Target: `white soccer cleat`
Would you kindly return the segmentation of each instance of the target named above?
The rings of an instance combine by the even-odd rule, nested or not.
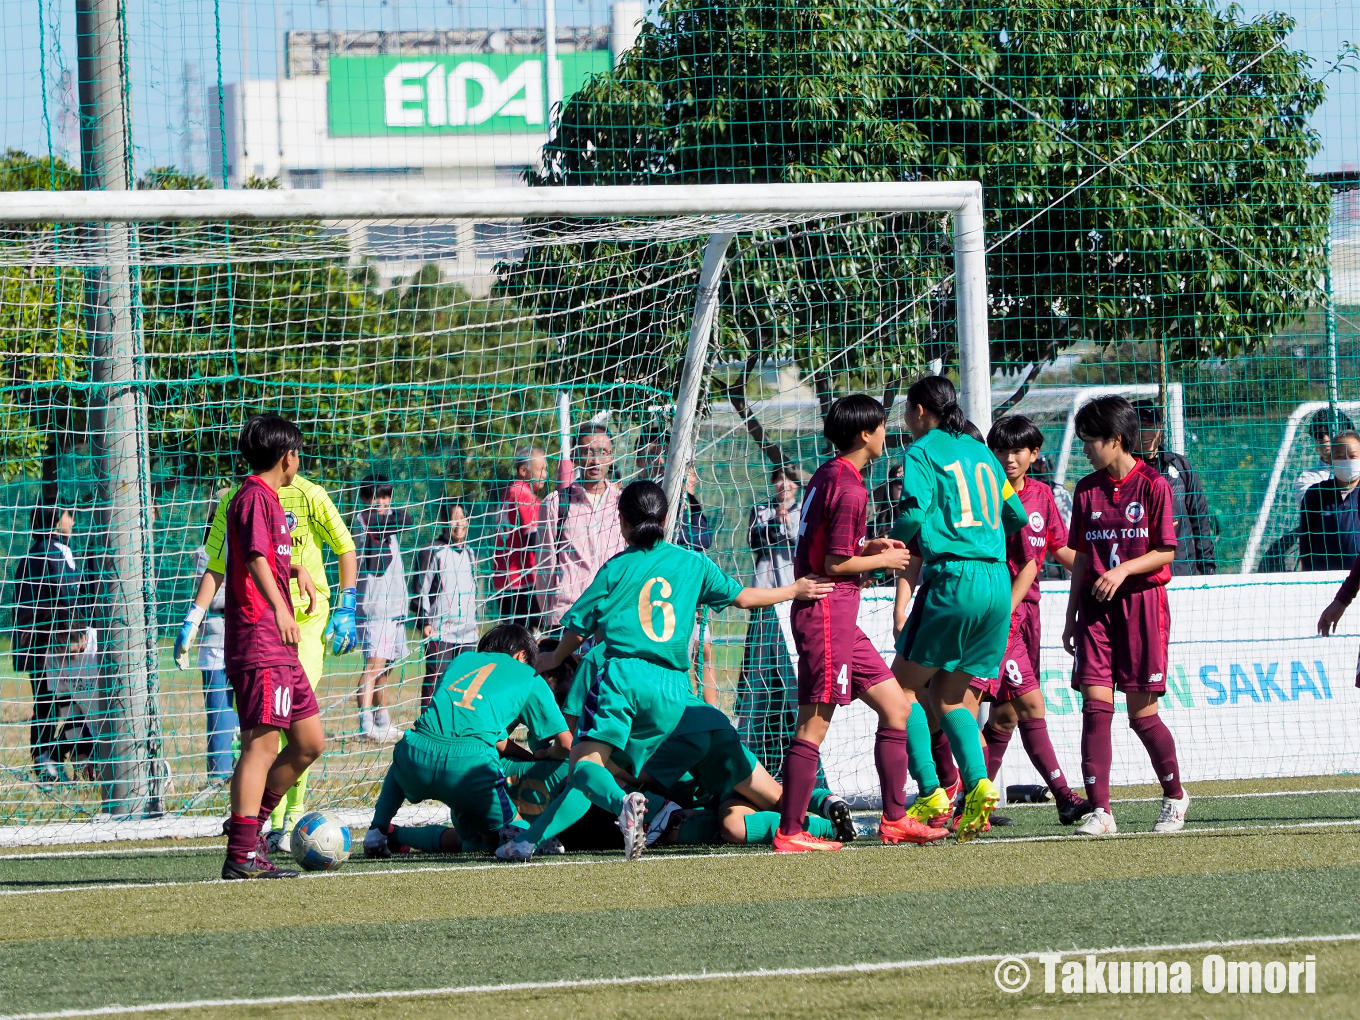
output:
[[[647,805],[645,796],[639,791],[626,795],[623,807],[618,817],[617,824],[623,836],[625,859],[631,861],[639,859],[647,847],[647,832],[645,824]]]
[[[1158,819],[1153,828],[1154,833],[1169,833],[1181,831],[1185,824],[1187,811],[1190,800],[1188,794],[1183,792],[1182,797],[1178,799],[1163,797],[1162,804]]]
[[[556,837],[553,837],[540,844],[536,852],[539,855],[547,855],[552,856],[565,855],[567,851],[560,839]]]
[[[1104,836],[1116,834],[1118,830],[1114,817],[1110,812],[1102,808],[1095,808],[1074,830],[1074,835],[1081,836]]]
[[[371,859],[386,859],[391,857],[391,851],[385,833],[375,827],[371,827],[366,831],[363,843],[364,857]]]
[[[527,841],[517,840],[504,843],[495,851],[495,857],[499,860],[507,862],[529,862],[535,854],[535,848],[533,844]]]
[[[648,848],[653,847],[664,835],[672,823],[675,815],[683,810],[678,803],[667,800],[659,811],[652,818],[647,827],[646,844]]]

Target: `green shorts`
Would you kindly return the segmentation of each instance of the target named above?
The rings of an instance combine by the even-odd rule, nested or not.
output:
[[[1007,647],[1010,619],[1010,576],[1007,564],[972,560],[949,560],[927,566],[914,599],[912,611],[895,647],[900,656],[917,664],[951,672],[959,671],[978,678],[996,677]]]
[[[506,790],[506,782],[496,748],[479,740],[468,738],[439,739],[410,732],[394,746],[391,771],[408,801],[414,803],[431,799],[441,801],[450,808],[453,825],[465,841],[477,839],[484,833],[493,833],[516,818],[516,810]]]
[[[673,789],[687,774],[691,775],[703,792],[715,798],[719,804],[732,796],[735,786],[749,778],[758,764],[757,758],[743,744],[736,730],[729,723],[724,727],[685,733],[676,733],[666,740],[647,763],[646,772],[664,789]]]
[[[637,774],[679,724],[687,708],[695,704],[689,674],[638,658],[608,658],[602,671],[593,677],[587,690],[578,727],[578,740],[592,740],[606,744],[615,750],[619,765]]]

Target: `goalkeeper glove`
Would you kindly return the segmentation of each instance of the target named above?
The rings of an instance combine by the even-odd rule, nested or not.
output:
[[[331,650],[334,655],[344,654],[353,650],[358,640],[355,618],[356,598],[356,589],[352,587],[342,589],[339,605],[333,609],[323,638],[332,638]]]
[[[186,671],[189,667],[189,650],[195,640],[200,625],[205,616],[205,610],[195,604],[191,604],[175,640],[173,650],[173,657],[178,667]]]

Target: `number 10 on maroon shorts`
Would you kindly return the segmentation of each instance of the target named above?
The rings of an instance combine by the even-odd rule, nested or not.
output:
[[[828,598],[815,602],[794,602],[790,614],[790,625],[799,658],[798,667],[799,704],[846,705],[862,696],[869,688],[893,678],[879,651],[858,626],[859,591],[848,589],[844,595],[838,586]]]
[[[245,670],[227,678],[234,692],[241,731],[246,732],[260,725],[288,729],[293,723],[319,714],[319,707],[307,677],[299,663],[272,665]]]

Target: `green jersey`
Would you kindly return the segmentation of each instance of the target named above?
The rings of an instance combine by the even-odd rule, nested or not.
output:
[[[985,445],[965,434],[954,435],[938,427],[914,442],[905,454],[903,492],[904,510],[890,535],[907,543],[916,536],[926,565],[947,559],[999,562],[1006,561],[1006,538],[1025,524],[1028,515],[994,455]]]
[[[544,740],[568,729],[548,683],[530,667],[505,654],[469,652],[455,658],[446,669],[429,704],[414,725],[414,732],[434,739],[473,738],[494,746],[521,722],[528,728],[531,743]]]
[[[602,632],[606,658],[638,658],[684,673],[690,669],[690,641],[700,604],[720,610],[732,604],[745,587],[704,556],[663,541],[646,550],[631,545],[603,565],[587,590],[562,618],[563,627],[583,636]]]

